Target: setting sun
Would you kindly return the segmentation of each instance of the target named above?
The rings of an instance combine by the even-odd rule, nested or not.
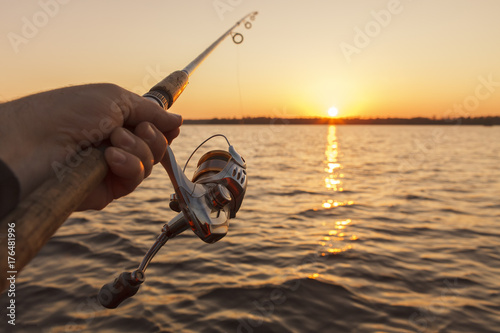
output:
[[[328,115],[331,117],[336,117],[338,114],[338,109],[335,107],[333,106],[328,109]]]

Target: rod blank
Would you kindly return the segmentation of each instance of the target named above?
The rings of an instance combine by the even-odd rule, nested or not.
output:
[[[247,15],[240,20],[225,33],[220,37],[213,43],[203,52],[189,64],[183,69],[189,77],[207,57],[226,37],[230,35],[235,28],[236,28],[248,18],[253,17],[259,13],[256,11]]]

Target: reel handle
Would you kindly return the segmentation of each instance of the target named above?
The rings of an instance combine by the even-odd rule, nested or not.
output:
[[[144,281],[145,277],[143,273],[139,271],[135,271],[132,273],[128,272],[124,272],[117,278],[114,281],[104,285],[99,292],[98,297],[99,302],[106,308],[113,309],[119,306],[124,300],[135,295]]]

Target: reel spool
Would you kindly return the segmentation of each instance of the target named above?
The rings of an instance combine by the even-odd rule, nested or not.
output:
[[[197,168],[194,173],[192,179],[191,178],[192,183],[201,183],[205,179],[209,178],[216,175],[221,172],[231,159],[231,155],[227,151],[221,150],[214,150],[206,153],[201,157],[197,164]],[[232,200],[230,194],[226,188],[218,189],[223,197],[218,200],[220,202],[211,202],[216,206],[221,208],[226,204],[222,204],[226,201],[228,202]],[[172,194],[169,205],[171,209],[177,212],[182,212],[178,201],[177,194]],[[187,162],[183,170],[185,171],[187,164]],[[219,195],[218,195],[213,199],[218,199]]]
[[[206,153],[202,156],[198,162],[196,171],[194,172],[192,180],[193,183],[216,174],[222,171],[227,164],[231,158],[229,152],[221,150],[214,150]]]

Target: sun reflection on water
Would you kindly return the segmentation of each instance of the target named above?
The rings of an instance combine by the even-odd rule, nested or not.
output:
[[[327,175],[325,178],[325,186],[329,191],[340,192],[344,191],[342,179],[345,175],[341,172],[343,168],[339,160],[339,146],[337,136],[337,128],[333,125],[329,127],[327,140],[327,144],[325,152],[326,159],[325,164],[326,164],[325,171]],[[351,242],[358,240],[357,236],[348,232],[348,227],[352,219],[336,220],[333,229],[328,231],[328,236],[323,237],[319,244],[322,248],[322,256],[341,253],[353,248]],[[322,207],[325,209],[334,209],[338,207],[353,205],[355,201],[338,201],[333,199],[323,200]],[[331,229],[331,222],[328,225]],[[327,226],[327,223],[323,224]]]
[[[335,126],[330,126],[327,141],[328,139],[328,144],[325,152],[326,158],[326,165],[325,172],[327,173],[327,177],[325,179],[325,186],[329,189],[335,191],[343,191],[341,177],[341,171],[342,167],[338,160],[338,145]]]

